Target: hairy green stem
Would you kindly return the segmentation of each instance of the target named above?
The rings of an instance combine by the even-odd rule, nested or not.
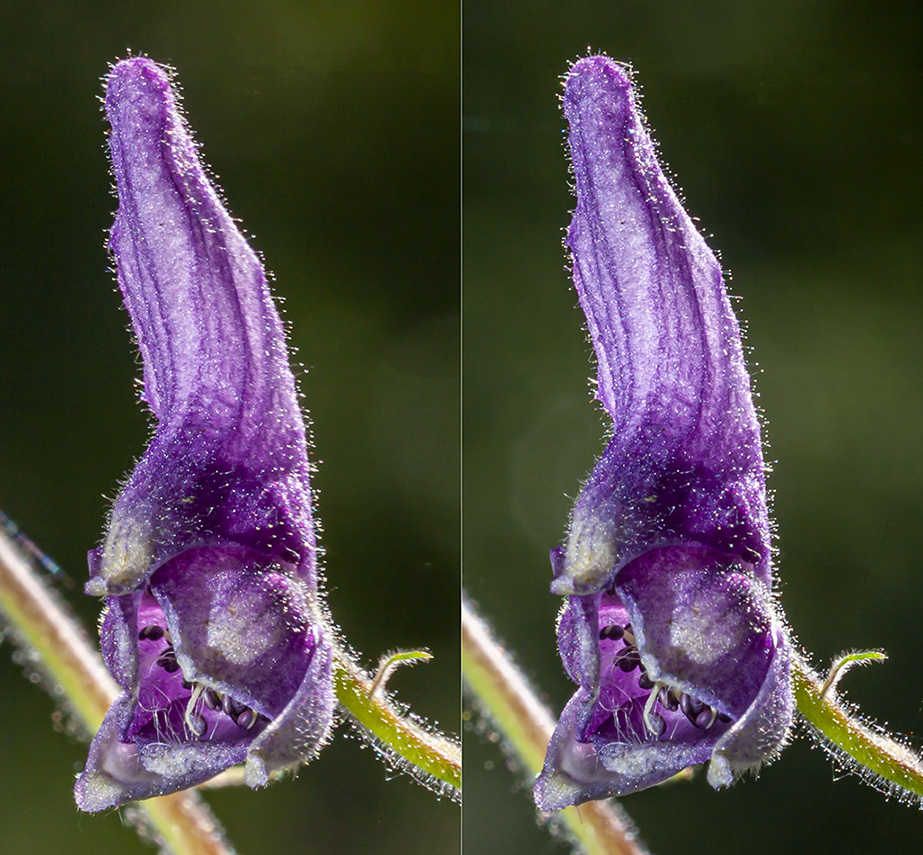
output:
[[[60,686],[75,721],[86,734],[95,733],[119,690],[107,672],[100,657],[91,646],[86,635],[56,593],[35,574],[17,546],[4,532],[0,531],[0,611],[14,639],[31,658],[29,663],[44,672],[53,686]],[[177,855],[229,855],[233,851],[224,840],[224,831],[198,794],[186,792],[152,799],[142,805],[143,821],[154,838],[165,850]]]
[[[879,659],[883,656],[876,651],[866,654],[850,654],[834,665],[831,674],[826,680],[814,672],[800,656],[795,655],[792,665],[792,686],[798,710],[811,726],[815,728],[836,752],[847,756],[861,767],[858,771],[874,786],[898,796],[902,796],[919,801],[923,798],[923,764],[918,756],[908,748],[881,732],[877,732],[864,724],[838,702],[835,689],[837,674],[844,666],[854,662]]]
[[[334,669],[336,694],[342,707],[366,733],[371,735],[393,765],[417,778],[427,786],[433,786],[439,794],[459,802],[461,789],[461,752],[459,744],[439,734],[428,730],[393,706],[383,688],[384,679],[377,677],[371,679],[350,659],[342,656],[335,661]],[[427,655],[420,650],[403,657],[420,659]],[[393,667],[393,663],[389,661],[385,667]]]
[[[465,600],[462,609],[462,668],[466,686],[490,720],[501,732],[528,776],[533,778],[540,771],[554,724],[550,711],[541,702],[506,650],[493,638],[487,625]],[[595,801],[576,807],[570,807],[555,815],[564,821],[569,833],[585,855],[641,855],[643,851],[626,815],[614,801]]]

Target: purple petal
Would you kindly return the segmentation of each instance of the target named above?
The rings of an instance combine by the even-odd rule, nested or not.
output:
[[[598,362],[597,396],[613,421],[611,440],[576,502],[566,547],[552,552],[553,592],[570,596],[558,624],[558,644],[565,669],[579,687],[560,718],[534,791],[538,806],[547,810],[652,786],[693,764],[710,760],[709,781],[725,787],[741,772],[771,759],[786,741],[792,715],[788,640],[772,594],[771,553],[760,433],[742,353],[739,329],[724,288],[720,267],[666,180],[637,106],[627,70],[603,56],[577,61],[567,79],[564,101],[578,199],[567,240],[577,292],[587,319]]]
[[[91,745],[85,771],[78,777],[75,787],[75,796],[78,807],[86,812],[96,812],[115,807],[129,801],[163,795],[200,784],[230,766],[246,759],[248,744],[238,742],[167,744],[142,744],[121,741],[119,734],[122,724],[131,714],[132,700],[124,693],[112,706]]]
[[[312,759],[324,744],[335,701],[328,676],[331,672],[332,656],[330,644],[320,636],[320,631],[316,626],[313,630],[315,636],[311,643],[312,654],[300,686],[287,705],[262,733],[257,735],[248,753],[244,779],[250,787],[266,786],[273,772],[287,769]]]
[[[624,68],[602,56],[576,62],[568,78],[564,99],[578,200],[566,242],[572,256],[574,281],[589,327],[598,363],[597,395],[613,421],[612,440],[576,504],[564,568],[554,584],[556,594],[585,593],[598,588],[617,566],[652,544],[688,537],[731,553],[745,555],[766,583],[769,579],[769,532],[759,428],[741,348],[739,329],[726,294],[718,262],[683,209],[660,168]]]
[[[119,203],[110,241],[120,286],[144,361],[144,397],[157,419],[157,434],[114,505],[109,532],[88,591],[94,594],[118,593],[139,585],[154,564],[183,548],[193,535],[231,538],[298,565],[301,573],[313,585],[315,553],[305,432],[285,345],[284,331],[270,294],[262,267],[208,180],[163,69],[144,57],[119,62],[110,75],[105,106],[111,126],[110,147]]]
[[[91,746],[87,765],[75,788],[80,808],[98,810],[196,785],[233,764],[245,762],[248,784],[264,786],[273,772],[311,760],[330,734],[335,701],[332,678],[333,640],[318,593],[306,436],[280,321],[259,262],[208,181],[163,69],[146,58],[133,58],[115,65],[108,82],[105,108],[112,126],[110,145],[119,203],[110,243],[120,286],[144,360],[144,397],[157,419],[156,434],[115,501],[104,545],[90,553],[88,593],[107,596],[108,609],[101,625],[101,648],[108,668],[123,689]]]

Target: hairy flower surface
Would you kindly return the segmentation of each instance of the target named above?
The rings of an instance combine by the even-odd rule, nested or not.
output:
[[[100,633],[104,660],[122,690],[93,741],[85,770],[76,781],[76,801],[83,810],[94,811],[196,785],[233,764],[244,763],[247,784],[264,786],[272,773],[309,760],[329,736],[334,702],[331,669],[333,639],[319,598],[306,436],[281,324],[260,263],[209,183],[163,68],[140,56],[117,63],[109,76],[105,104],[111,130],[109,141],[119,205],[109,240],[120,286],[144,362],[143,398],[156,418],[156,433],[114,503],[104,543],[89,555],[91,576],[86,592],[108,598]]]
[[[786,740],[792,717],[788,640],[772,594],[771,553],[760,431],[743,357],[739,329],[728,300],[719,265],[666,180],[638,108],[627,69],[603,56],[578,60],[567,77],[563,101],[578,199],[566,241],[572,258],[573,276],[598,361],[597,396],[612,420],[612,438],[575,503],[566,545],[552,551],[553,592],[568,597],[558,625],[559,649],[567,672],[579,687],[560,717],[534,790],[538,807],[548,810],[649,787],[692,765],[710,760],[708,779],[717,788],[772,758]]]

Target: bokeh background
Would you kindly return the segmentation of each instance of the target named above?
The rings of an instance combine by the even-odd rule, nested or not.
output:
[[[796,636],[822,666],[843,648],[884,647],[891,661],[844,678],[846,696],[922,748],[923,674],[918,653],[923,592],[923,555],[919,547],[923,512],[923,254],[921,124],[923,22],[917,4],[762,0],[715,2],[466,2],[463,32],[464,575],[466,587],[557,711],[574,690],[556,657],[548,549],[562,540],[571,500],[603,445],[604,426],[586,380],[594,370],[560,243],[572,207],[558,105],[559,76],[588,46],[634,64],[661,153],[731,277],[766,422],[782,601]],[[622,801],[653,852],[768,853],[916,852],[920,843],[920,813],[836,772],[822,753],[800,738],[757,779],[716,794],[699,774],[692,783],[638,793]],[[503,753],[467,730],[464,843],[467,852],[535,855],[567,851],[537,827],[528,792],[506,768]]]
[[[0,16],[0,251],[4,273],[0,318],[0,506],[65,569],[74,586],[62,590],[94,634],[98,603],[82,595],[86,552],[100,537],[107,500],[148,438],[147,417],[132,388],[140,370],[103,246],[114,207],[104,143],[106,127],[97,99],[109,62],[132,51],[175,65],[184,90],[187,114],[235,215],[241,218],[275,278],[302,371],[300,384],[311,413],[330,606],[345,635],[370,666],[388,648],[426,645],[436,657],[431,664],[398,672],[390,685],[416,712],[456,733],[459,729],[458,613],[459,489],[459,25],[457,4],[400,0],[321,2],[214,2],[100,3],[87,0],[52,0],[34,4],[4,4]],[[255,794],[245,789],[213,793],[208,799],[241,853],[359,852],[448,854],[459,852],[459,808],[385,768],[355,741],[340,737],[295,779]],[[71,798],[73,777],[85,761],[85,746],[54,728],[51,698],[26,680],[5,643],[0,650],[0,851],[12,853],[151,852],[115,814],[79,816]]]

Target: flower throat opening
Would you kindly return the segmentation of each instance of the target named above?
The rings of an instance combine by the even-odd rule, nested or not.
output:
[[[178,661],[172,638],[159,608],[147,608],[139,618],[138,642],[139,660],[139,696],[130,736],[140,735],[161,742],[180,743],[203,739],[230,741],[253,736],[269,723],[269,717],[225,693],[204,684],[185,679]]]

